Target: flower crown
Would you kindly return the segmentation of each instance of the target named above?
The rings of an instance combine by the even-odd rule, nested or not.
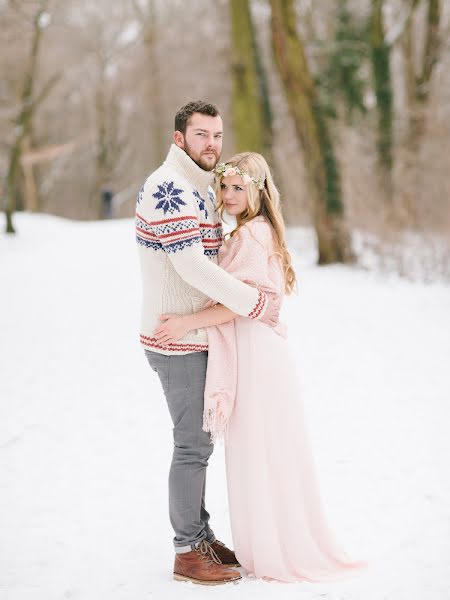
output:
[[[228,163],[221,163],[216,166],[215,171],[216,175],[220,177],[224,177],[237,175],[241,176],[245,185],[251,182],[255,184],[258,189],[260,190],[264,189],[264,179],[259,179],[251,176],[245,171],[241,169],[237,166],[234,166]]]

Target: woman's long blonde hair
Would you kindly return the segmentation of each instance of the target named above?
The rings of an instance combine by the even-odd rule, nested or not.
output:
[[[280,207],[280,195],[274,183],[268,164],[262,155],[254,152],[237,153],[225,163],[240,169],[252,177],[264,181],[264,187],[260,190],[253,182],[246,185],[248,201],[246,211],[236,216],[237,224],[236,229],[230,233],[233,237],[245,223],[260,215],[264,216],[270,223],[274,234],[275,254],[281,258],[285,282],[285,294],[291,294],[296,286],[296,278],[290,254],[288,250],[285,238],[285,226]],[[223,175],[218,175],[216,182],[217,209],[222,217],[225,209],[221,195],[221,183]]]

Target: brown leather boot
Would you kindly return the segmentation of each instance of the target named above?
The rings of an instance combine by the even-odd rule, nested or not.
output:
[[[239,567],[241,566],[237,560],[235,553],[224,544],[218,540],[213,541],[210,545],[221,561],[223,565],[230,567]]]
[[[203,540],[193,551],[181,554],[177,553],[175,557],[174,570],[173,576],[176,581],[192,581],[193,583],[205,585],[217,585],[237,581],[242,578],[239,572],[230,569],[223,565],[215,552],[207,541]]]

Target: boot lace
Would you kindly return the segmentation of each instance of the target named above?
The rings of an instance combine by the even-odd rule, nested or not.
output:
[[[196,547],[196,551],[201,555],[202,560],[206,560],[210,564],[222,564],[222,562],[214,550],[209,543],[205,539]]]

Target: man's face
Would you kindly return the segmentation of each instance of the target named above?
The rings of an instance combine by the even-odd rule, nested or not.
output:
[[[178,131],[175,132],[174,137],[175,143],[186,152],[195,163],[201,168],[206,171],[210,171],[214,169],[220,158],[222,148],[223,128],[221,116],[214,117],[198,113],[194,113],[189,119],[185,135]]]

